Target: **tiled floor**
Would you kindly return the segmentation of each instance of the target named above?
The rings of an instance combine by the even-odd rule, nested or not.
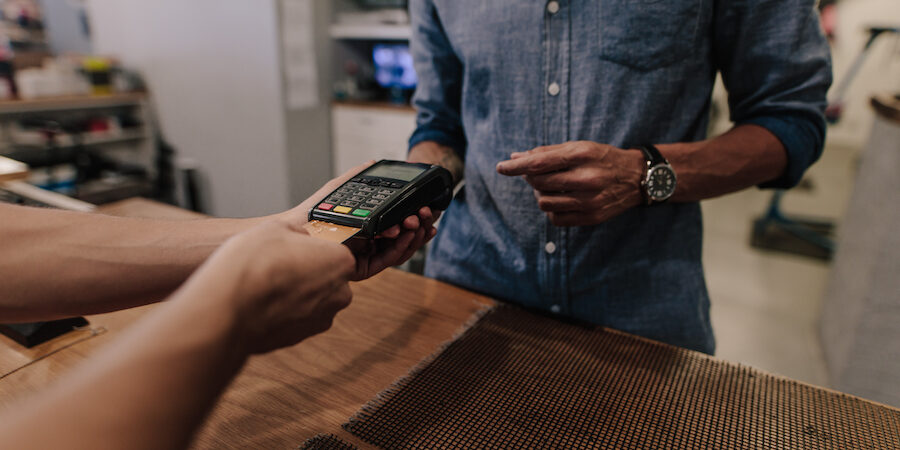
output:
[[[717,356],[818,385],[829,385],[818,333],[819,310],[829,275],[829,265],[823,261],[801,256],[759,250],[748,246],[752,221],[764,211],[772,193],[754,188],[703,203],[705,229],[704,262],[712,305],[712,319],[717,338]],[[791,191],[785,197],[783,210],[790,213],[835,218],[842,217],[851,192],[856,158],[853,150],[837,147],[827,147],[822,159],[807,173],[812,189]]]

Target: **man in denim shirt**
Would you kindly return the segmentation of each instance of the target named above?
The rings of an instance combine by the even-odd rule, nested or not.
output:
[[[698,201],[753,186],[786,188],[794,185],[821,153],[826,128],[822,113],[831,76],[829,51],[818,24],[813,0],[411,0],[412,50],[420,83],[414,98],[418,127],[410,139],[410,160],[444,165],[467,184],[446,212],[427,262],[427,275],[499,298],[709,353],[715,349],[701,259],[702,219]],[[661,203],[641,185],[649,168],[644,153],[635,148],[655,144],[678,178],[672,196]],[[720,70],[726,86],[734,129],[705,141],[713,79]]]

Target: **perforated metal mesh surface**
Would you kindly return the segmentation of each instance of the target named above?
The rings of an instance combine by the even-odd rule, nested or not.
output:
[[[357,450],[358,448],[351,444],[345,442],[333,434],[320,434],[308,440],[300,447],[300,450]]]
[[[381,394],[343,427],[369,443],[385,448],[623,448],[632,447],[687,448],[900,448],[900,410],[773,376],[748,367],[726,363],[701,354],[656,343],[612,331],[570,325],[503,305],[489,312],[437,356]]]

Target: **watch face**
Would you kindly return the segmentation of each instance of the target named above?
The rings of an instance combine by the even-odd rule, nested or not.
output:
[[[676,177],[674,172],[670,166],[666,165],[659,165],[650,169],[647,175],[646,188],[647,195],[651,200],[656,202],[663,201],[671,197],[675,190],[676,182]]]

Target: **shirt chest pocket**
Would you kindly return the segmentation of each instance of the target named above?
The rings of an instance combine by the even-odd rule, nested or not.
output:
[[[703,0],[599,0],[597,28],[601,58],[639,70],[645,71],[668,66],[688,56],[692,48],[697,44]]]

